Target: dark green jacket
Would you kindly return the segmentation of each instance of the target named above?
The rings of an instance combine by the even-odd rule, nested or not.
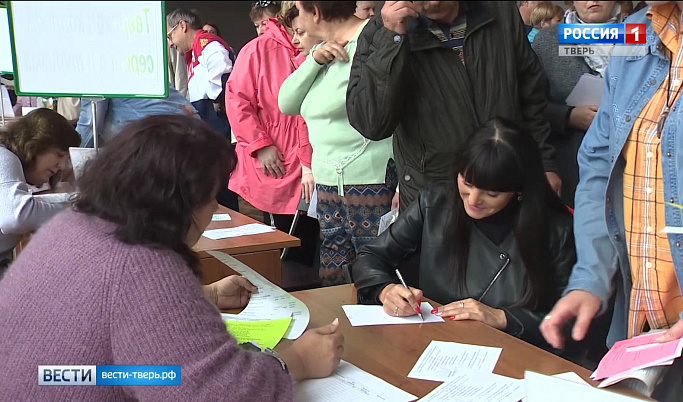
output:
[[[378,140],[394,135],[394,152],[400,181],[401,209],[405,209],[429,181],[453,180],[454,154],[469,136],[475,133],[479,125],[495,117],[501,117],[522,125],[537,141],[542,152],[546,171],[555,171],[553,148],[545,142],[551,129],[544,115],[546,104],[546,77],[524,34],[523,22],[513,2],[467,2],[467,28],[463,47],[465,67],[460,61],[456,51],[442,47],[440,41],[428,29],[429,20],[422,18],[408,20],[408,35],[399,35],[384,28],[380,14],[370,21],[359,37],[357,50],[353,61],[347,95],[347,110],[350,123],[366,138]]]

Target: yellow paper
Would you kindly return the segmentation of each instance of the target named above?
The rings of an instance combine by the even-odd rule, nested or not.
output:
[[[227,330],[235,337],[238,343],[242,343],[254,341],[262,348],[274,348],[282,338],[287,330],[292,320],[290,317],[280,319],[257,321],[225,321]]]

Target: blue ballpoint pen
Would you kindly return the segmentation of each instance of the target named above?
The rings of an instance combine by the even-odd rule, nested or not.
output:
[[[405,282],[399,270],[397,269],[396,268],[395,272],[402,285],[407,289],[409,290],[409,288]],[[415,308],[415,310],[417,314],[421,319],[423,322],[424,320],[424,319],[420,311],[420,307],[422,306],[419,306]]]

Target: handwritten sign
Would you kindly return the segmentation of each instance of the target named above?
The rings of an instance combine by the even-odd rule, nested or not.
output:
[[[54,96],[155,97],[166,97],[168,84],[166,63],[165,10],[161,1],[111,2],[90,1],[78,2],[23,1],[9,3],[11,45],[15,58],[15,84],[19,93],[23,95]]]

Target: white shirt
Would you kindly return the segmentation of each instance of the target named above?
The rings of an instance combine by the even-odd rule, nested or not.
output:
[[[232,62],[229,57],[229,51],[222,46],[219,41],[213,41],[206,45],[198,57],[193,53],[193,65],[195,60],[199,62],[188,74],[189,77],[187,98],[190,102],[194,102],[198,100],[205,99],[215,100],[220,94],[223,88],[221,79],[223,74],[230,73],[232,69]]]
[[[64,202],[68,201],[69,194],[61,194],[33,195],[29,190],[19,158],[3,146],[0,146],[0,260],[10,257],[13,249],[25,234],[35,231],[45,222],[64,209]]]

